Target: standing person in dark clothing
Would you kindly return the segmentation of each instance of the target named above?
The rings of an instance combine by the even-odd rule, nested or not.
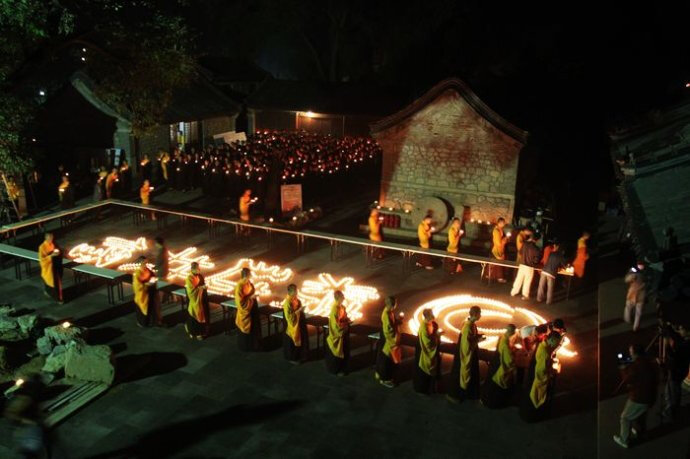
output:
[[[676,420],[681,403],[682,385],[683,381],[688,374],[690,363],[690,330],[687,325],[681,324],[670,329],[669,333],[667,349],[666,380],[664,394],[662,418],[664,422],[671,422]]]
[[[552,303],[554,289],[558,271],[564,267],[566,263],[565,257],[562,252],[558,243],[553,243],[551,252],[541,272],[538,286],[537,301],[541,303],[544,299],[544,290],[546,290],[546,304],[549,305]]]
[[[33,374],[22,380],[17,380],[18,388],[5,405],[4,416],[14,425],[15,431],[14,437],[17,443],[16,448],[23,458],[41,458],[50,449],[47,440],[47,435],[41,414],[40,401],[46,388],[38,374]]]
[[[142,182],[146,180],[152,181],[152,165],[150,160],[148,154],[144,154],[141,163],[140,161],[141,178]]]
[[[655,362],[646,356],[644,346],[636,344],[629,347],[632,364],[622,368],[623,381],[627,384],[629,391],[629,396],[620,418],[620,434],[613,436],[613,440],[622,447],[628,448],[628,441],[631,435],[632,422],[639,424],[637,430],[633,430],[636,437],[642,435],[646,426],[646,416],[649,409],[656,401],[658,380],[658,368]]]
[[[164,240],[160,235],[155,238],[155,269],[156,275],[159,281],[166,281],[169,273],[169,256],[167,246]],[[166,303],[170,295],[168,292],[163,292],[161,301]]]
[[[126,159],[123,159],[119,169],[120,185],[120,193],[121,197],[128,197],[132,190],[132,172]]]
[[[539,248],[535,244],[530,234],[526,234],[521,250],[522,255],[518,271],[511,292],[511,296],[516,296],[522,289],[522,300],[529,300],[530,290],[534,273],[534,268],[539,266],[541,255]]]

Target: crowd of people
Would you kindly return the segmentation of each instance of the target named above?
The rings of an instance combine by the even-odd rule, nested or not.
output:
[[[175,148],[170,152],[162,150],[154,155],[144,154],[139,164],[136,180],[126,159],[111,167],[102,166],[94,173],[92,198],[96,201],[112,198],[129,198],[137,188],[142,201],[150,202],[150,193],[154,185],[184,192],[200,189],[205,196],[222,199],[236,199],[248,189],[253,190],[256,197],[271,203],[274,208],[263,209],[265,214],[274,214],[279,202],[280,185],[298,183],[302,185],[304,194],[317,193],[325,186],[336,188],[344,186],[350,176],[360,177],[376,169],[373,165],[380,161],[381,147],[369,137],[338,137],[302,131],[272,131],[264,130],[248,135],[246,141],[238,141],[230,144],[208,145],[201,150],[189,145],[186,149]],[[74,208],[76,191],[69,172],[60,164],[58,171],[61,181],[58,187],[59,204],[62,209]]]
[[[381,151],[377,143],[370,138],[346,136],[342,138],[302,131],[258,131],[243,141],[215,146],[209,145],[199,151],[192,147],[185,151],[174,149],[172,153],[160,152],[155,160],[155,166],[147,154],[141,161],[141,178],[152,183],[165,183],[169,188],[181,191],[201,189],[204,195],[218,198],[237,197],[247,189],[255,190],[255,194],[261,196],[278,190],[281,184],[299,183],[309,189],[342,178],[346,172],[359,170],[377,161]]]
[[[511,233],[505,231],[506,221],[500,216],[492,231],[492,246],[490,252],[492,258],[499,261],[506,261],[506,247],[513,239],[516,247],[518,269],[511,290],[511,296],[521,295],[522,300],[530,299],[535,270],[540,270],[537,291],[537,302],[546,301],[547,305],[552,303],[558,273],[567,267],[571,267],[573,277],[580,278],[584,276],[586,262],[589,257],[587,244],[590,234],[585,231],[577,242],[577,250],[574,258],[569,262],[558,239],[550,239],[542,249],[537,246],[533,230],[529,227],[520,228],[514,238]],[[458,254],[461,240],[465,233],[462,228],[463,222],[457,217],[452,219],[448,230],[446,251],[453,256]],[[426,215],[418,225],[417,235],[419,247],[423,249],[429,249],[436,230],[432,215]],[[369,239],[375,242],[383,242],[382,229],[383,218],[377,208],[372,208],[368,219]],[[460,274],[463,268],[459,259],[446,257],[443,264],[449,274]],[[506,283],[503,265],[489,265],[488,276],[500,283]],[[430,270],[434,269],[432,255],[420,252],[417,257],[416,266]],[[374,247],[372,255],[376,258],[383,258],[383,249]]]

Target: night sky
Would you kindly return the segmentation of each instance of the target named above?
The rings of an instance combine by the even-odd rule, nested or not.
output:
[[[609,190],[612,180],[606,132],[613,125],[678,100],[686,91],[684,85],[690,75],[688,61],[690,44],[684,31],[689,7],[635,6],[628,4],[621,10],[600,3],[590,9],[580,5],[566,10],[561,4],[545,8],[513,1],[500,6],[492,2],[436,0],[401,7],[401,2],[350,2],[351,8],[344,10],[341,2],[253,1],[226,2],[217,0],[189,3],[188,18],[199,32],[199,52],[249,58],[281,79],[335,79],[397,86],[414,99],[445,77],[456,76],[468,82],[478,95],[500,114],[531,134],[530,145],[523,154],[520,180],[537,193],[555,192],[561,223],[575,232],[595,224],[595,211],[600,192]]]

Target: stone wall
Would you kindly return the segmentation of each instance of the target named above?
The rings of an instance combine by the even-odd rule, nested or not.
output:
[[[383,149],[383,161],[380,200],[384,205],[398,208],[408,205],[414,206],[415,201],[425,196],[439,197],[451,203],[455,216],[494,221],[500,216],[512,219],[515,203],[515,192],[519,153],[524,145],[497,128],[484,118],[455,91],[449,88],[423,108],[397,124],[378,132],[374,136]]]

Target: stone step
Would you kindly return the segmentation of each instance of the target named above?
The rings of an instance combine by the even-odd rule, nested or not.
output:
[[[72,387],[63,392],[53,399],[44,402],[41,406],[44,416],[46,427],[52,427],[65,419],[75,412],[95,399],[106,391],[109,387],[107,384],[99,382],[90,382],[84,381],[72,385]],[[53,383],[58,386],[62,380]]]

